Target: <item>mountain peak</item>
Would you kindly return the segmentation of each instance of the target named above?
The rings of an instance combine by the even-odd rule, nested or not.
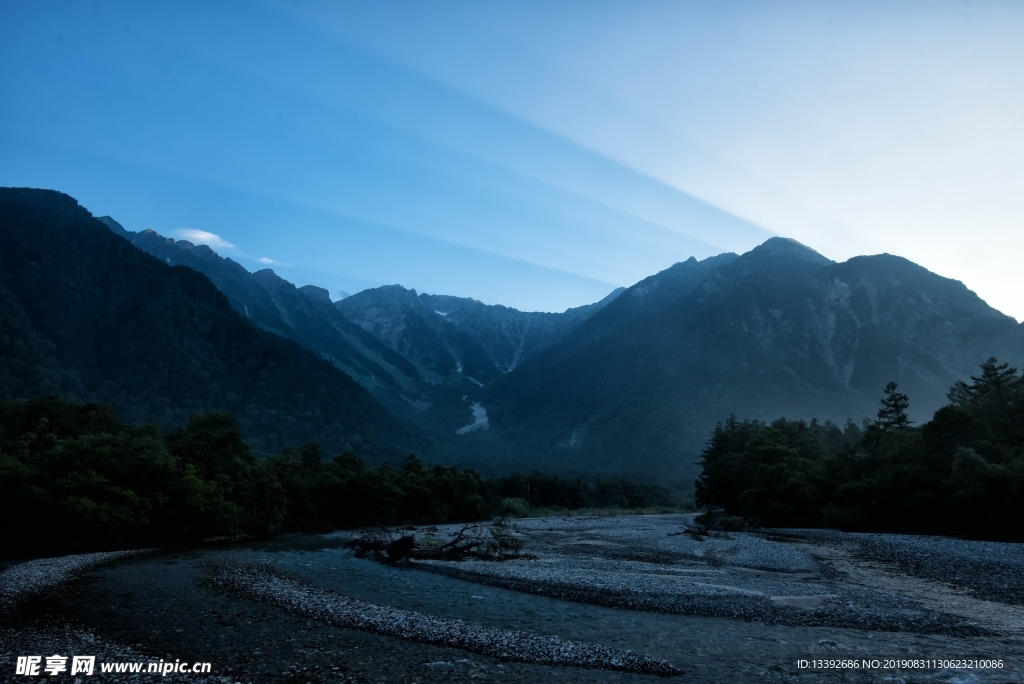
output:
[[[410,292],[413,296],[417,296],[417,292],[414,288],[410,289],[406,288],[400,284],[394,284],[388,285],[381,286],[377,289],[383,292]]]
[[[298,288],[298,291],[309,298],[321,303],[329,305],[332,304],[329,291],[327,289],[313,285],[306,285]]]
[[[275,290],[285,282],[273,269],[267,268],[256,271],[252,274],[253,278],[262,286],[271,290]]]
[[[124,237],[126,231],[122,225],[110,216],[101,216],[96,219],[105,224],[109,229],[115,233]]]
[[[756,247],[745,255],[760,255],[780,257],[798,258],[807,261],[823,265],[835,262],[825,257],[814,250],[791,238],[779,237],[772,237]]]

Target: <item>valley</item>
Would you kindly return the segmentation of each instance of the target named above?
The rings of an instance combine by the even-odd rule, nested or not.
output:
[[[911,398],[910,419],[923,423],[944,402],[950,384],[967,378],[991,354],[1017,365],[1024,363],[1024,326],[988,306],[964,286],[889,254],[858,258],[839,264],[792,240],[773,238],[745,255],[724,254],[701,261],[690,258],[598,302],[559,313],[531,313],[457,297],[421,293],[396,285],[369,289],[333,302],[323,288],[293,286],[268,269],[253,274],[205,246],[166,238],[149,231],[131,233],[106,216],[110,229],[166,263],[187,265],[210,277],[237,310],[262,328],[296,341],[356,380],[403,423],[426,436],[420,451],[428,458],[470,466],[489,474],[543,467],[570,475],[610,474],[645,480],[667,478],[685,490],[699,471],[693,466],[714,424],[728,418],[830,420],[839,425],[872,417],[884,383],[894,379]]]
[[[1024,3],[958,0],[893,3],[409,1],[157,2],[0,2],[0,680],[0,684],[646,684],[1024,684],[1024,100]]]

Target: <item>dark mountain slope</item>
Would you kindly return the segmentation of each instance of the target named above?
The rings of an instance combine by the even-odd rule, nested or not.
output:
[[[389,346],[424,368],[443,376],[462,373],[482,383],[490,382],[554,344],[618,295],[619,289],[598,303],[570,309],[562,313],[525,312],[499,305],[487,305],[472,299],[440,295],[418,294],[399,285],[393,285],[363,291],[336,303],[337,308],[348,318]]]
[[[656,314],[679,302],[681,298],[693,292],[715,268],[730,263],[738,257],[731,252],[698,261],[692,257],[686,261],[678,263],[661,272],[648,277],[616,295],[614,299],[571,332],[546,356],[548,365],[558,360],[567,359],[603,338],[624,330],[638,319]]]
[[[620,287],[599,302],[569,309],[562,313],[524,312],[500,305],[487,305],[473,299],[441,295],[420,294],[419,298],[426,308],[468,335],[483,348],[490,360],[501,373],[508,372],[552,345],[615,299],[624,289]]]
[[[128,240],[138,248],[170,265],[184,265],[207,276],[228,299],[234,309],[263,329],[296,342],[331,362],[370,389],[381,387],[393,389],[409,386],[419,378],[419,373],[406,359],[348,320],[332,305],[326,291],[312,286],[297,288],[268,269],[252,274],[235,261],[220,256],[207,246],[164,237],[151,230],[128,232],[110,216],[99,218],[116,234]]]
[[[874,415],[883,386],[893,379],[911,396],[912,418],[923,420],[942,404],[949,384],[974,372],[979,362],[1018,335],[1016,322],[989,307],[963,285],[931,273],[903,259],[887,255],[857,258],[838,265],[794,241],[776,238],[742,256],[680,264],[633,287],[558,344],[495,383],[484,395],[493,426],[522,452],[559,460],[567,467],[689,475],[701,447],[714,423],[734,413],[744,418],[828,418],[840,422]],[[658,305],[645,308],[644,290],[660,285],[667,288]]]
[[[500,372],[479,343],[428,306],[417,294],[415,290],[408,290],[398,284],[363,291],[334,304],[348,319],[376,337],[382,342],[426,370],[444,376],[461,373],[483,383],[492,381]]]
[[[55,191],[4,188],[0,190],[0,278],[5,354],[0,393],[6,398],[28,398],[56,391],[68,398],[105,401],[114,404],[130,422],[154,420],[181,425],[193,411],[226,410],[237,417],[247,438],[259,450],[272,451],[308,440],[319,440],[328,454],[349,447],[372,459],[394,454],[396,446],[408,448],[409,434],[353,380],[330,364],[289,341],[260,330],[236,313],[210,280],[190,268],[174,267],[147,255],[113,233],[69,197]]]
[[[55,345],[36,333],[27,314],[14,296],[4,287],[0,285],[0,400],[11,400],[23,397],[47,394],[61,394],[69,396],[83,396],[85,392],[78,374],[63,367],[57,359]]]

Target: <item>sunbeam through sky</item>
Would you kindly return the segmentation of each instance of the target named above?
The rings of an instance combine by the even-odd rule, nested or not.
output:
[[[532,310],[559,310],[589,302],[686,258],[745,251],[773,235],[791,236],[836,260],[879,251],[899,254],[965,284],[1003,312],[1024,319],[1024,280],[1017,265],[1024,238],[1024,4],[1004,2],[788,3],[567,2],[103,3],[6,3],[0,11],[0,89],[0,184],[55,188],[73,195],[96,215],[110,214],[132,231],[150,228],[177,239],[189,234],[253,270],[270,266],[290,280],[347,292],[390,283]]]

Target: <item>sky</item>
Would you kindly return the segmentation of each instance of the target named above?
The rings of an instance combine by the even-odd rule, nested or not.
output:
[[[424,292],[465,296],[527,310],[558,311],[594,301],[688,257],[746,251],[773,235],[792,237],[838,262],[860,254],[892,252],[965,284],[998,310],[1024,320],[1024,33],[1024,2],[700,2],[633,0],[442,2],[434,1],[144,2],[0,0],[0,185],[44,187],[66,191],[96,215],[111,215],[125,227],[205,243],[253,271],[268,267],[294,283],[326,286],[334,297],[393,282]]]

